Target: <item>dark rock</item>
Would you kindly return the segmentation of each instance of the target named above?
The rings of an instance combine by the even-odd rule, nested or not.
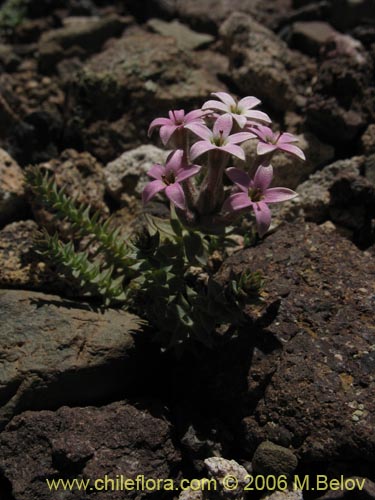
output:
[[[375,92],[372,76],[373,66],[369,57],[364,51],[360,43],[347,36],[341,35],[333,39],[333,44],[326,47],[327,56],[319,65],[317,76],[312,87],[312,93],[307,102],[307,123],[318,136],[342,147],[347,147],[348,141],[354,141],[365,128],[368,123],[372,122],[375,118],[373,103]]]
[[[282,347],[273,351],[272,356],[265,356],[250,367],[249,378],[250,388],[259,384],[259,375],[273,367],[266,388],[255,409],[244,420],[244,435],[249,451],[253,452],[262,441],[268,440],[286,447],[293,447],[302,463],[329,461],[338,459],[353,463],[360,460],[362,464],[373,464],[375,455],[374,415],[375,389],[374,377],[375,359],[373,348],[375,337],[373,326],[373,311],[375,304],[375,263],[348,241],[333,231],[310,224],[286,225],[260,245],[236,254],[223,265],[220,274],[224,281],[230,272],[261,269],[265,280],[262,296],[266,304],[279,298],[281,304],[274,322],[269,325],[263,335],[267,338],[273,336]]]
[[[124,499],[124,492],[127,498],[136,499],[155,497],[155,492],[139,488],[132,491],[113,491],[94,489],[94,480],[107,478],[115,480],[121,475],[127,479],[135,479],[139,475],[156,480],[172,477],[180,457],[172,442],[170,426],[163,416],[155,416],[145,409],[138,409],[126,403],[115,403],[104,407],[71,408],[63,407],[56,411],[26,412],[14,419],[0,436],[0,469],[4,477],[11,483],[14,500],[46,500],[52,497],[46,483],[46,478],[75,477],[91,481],[90,497],[99,500],[103,500],[109,497],[114,500]],[[64,491],[64,498],[75,499],[82,498],[82,492],[77,489],[68,493]]]
[[[275,444],[269,441],[265,441],[258,446],[253,456],[252,463],[254,473],[266,476],[271,475],[279,476],[284,475],[290,477],[297,467],[298,461],[295,455],[291,450]]]
[[[95,312],[83,304],[78,305],[55,296],[17,290],[13,291],[8,290],[0,292],[0,308],[2,316],[8,318],[0,326],[2,368],[1,372],[0,389],[1,408],[0,415],[0,428],[4,427],[14,415],[28,409],[41,409],[56,408],[64,404],[71,405],[93,403],[116,396],[131,388],[135,381],[134,363],[131,358],[134,345],[133,334],[140,331],[140,320],[136,316],[120,311],[108,310],[104,313]]]
[[[274,2],[264,2],[260,0],[206,0],[203,2],[199,0],[149,0],[146,5],[140,3],[136,0],[130,0],[129,3],[132,10],[139,18],[144,19],[161,16],[168,18],[177,18],[182,20],[198,31],[208,32],[216,34],[221,23],[226,19],[234,12],[253,15],[258,21],[264,24],[271,29],[276,29],[283,21],[287,16],[290,10],[290,0],[278,0]]]
[[[359,24],[370,24],[375,22],[375,3],[371,0],[333,0],[332,4],[332,15],[331,20],[332,24],[340,30],[344,31]]]
[[[80,55],[84,56],[98,51],[103,44],[108,38],[119,36],[127,25],[131,24],[131,19],[117,16],[109,16],[102,18],[73,18],[70,23],[65,19],[65,26],[60,28],[45,32],[41,37],[39,41],[39,67],[41,71],[50,73],[58,62],[72,53],[70,49],[78,46]]]
[[[20,219],[25,212],[24,176],[20,167],[9,155],[5,150],[0,149],[0,227],[14,220]]]
[[[322,46],[334,36],[338,33],[330,24],[320,21],[310,21],[308,22],[297,22],[293,24],[292,30],[291,41],[292,47],[298,49],[307,54],[314,56],[318,55]]]
[[[0,69],[3,71],[8,71],[12,72],[17,68],[20,62],[20,59],[13,49],[11,45],[0,44]]]
[[[358,477],[346,477],[345,479],[351,480],[349,484],[351,488],[354,484],[360,484],[361,488],[357,487],[350,489],[331,490],[327,492],[321,497],[317,500],[375,500],[375,483],[366,478]]]
[[[304,103],[302,96],[308,83],[311,79],[315,66],[311,59],[296,52],[290,50],[284,42],[272,32],[255,21],[252,17],[234,12],[223,24],[220,29],[220,33],[224,40],[224,44],[230,59],[230,76],[242,94],[247,95],[254,95],[263,100],[265,104],[279,111],[284,111],[293,109]]]
[[[375,186],[375,150],[374,153],[369,156],[365,161],[364,166],[364,175],[367,180],[374,186]]]

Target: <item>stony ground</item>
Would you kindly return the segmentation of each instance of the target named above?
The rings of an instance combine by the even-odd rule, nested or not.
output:
[[[317,474],[367,478],[364,491],[303,492],[304,499],[375,499],[375,322],[375,5],[373,0],[117,0],[0,0],[0,287],[0,498],[7,500],[51,499],[44,478],[91,478],[119,474],[157,478],[220,477],[224,469],[263,474]],[[213,351],[202,350],[198,359],[186,356],[177,361],[152,343],[153,332],[136,316],[114,309],[102,313],[74,299],[75,293],[42,259],[33,246],[38,227],[67,230],[24,191],[24,168],[35,163],[54,174],[56,182],[79,201],[88,203],[126,231],[141,211],[139,200],[149,166],[167,157],[155,137],[152,144],[145,134],[150,120],[174,108],[200,106],[213,90],[258,96],[277,125],[299,136],[307,161],[275,156],[276,183],[298,190],[299,198],[275,208],[272,231],[260,245],[237,252],[221,265],[216,277],[223,284],[235,270],[262,270],[265,280],[260,304],[247,308],[248,326],[234,338],[223,337]],[[174,498],[172,493],[131,492],[129,498]],[[124,498],[124,493],[90,492],[90,499]],[[83,494],[76,491],[52,498],[79,499]],[[268,498],[302,498],[302,492]],[[209,499],[234,498],[218,493]],[[181,499],[203,498],[189,493]]]

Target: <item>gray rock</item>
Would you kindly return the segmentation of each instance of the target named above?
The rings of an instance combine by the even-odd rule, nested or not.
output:
[[[259,445],[254,454],[252,461],[253,470],[255,474],[280,476],[283,475],[290,477],[295,470],[298,464],[298,460],[293,452],[287,448],[275,444],[269,441],[265,441]]]
[[[52,497],[76,500],[89,496],[97,500],[106,500],[109,496],[112,500],[155,498],[155,492],[139,487],[129,491],[119,489],[111,491],[111,482],[107,483],[109,489],[104,490],[101,482],[96,490],[94,480],[107,478],[113,480],[113,486],[121,475],[126,479],[134,479],[141,474],[147,479],[164,479],[172,477],[180,458],[172,442],[170,425],[162,415],[158,416],[144,408],[140,409],[122,402],[100,407],[73,408],[63,407],[56,411],[26,412],[14,418],[0,437],[0,474],[9,481],[12,488],[12,499],[17,500],[48,500]],[[75,488],[68,492],[61,489],[52,493],[47,486],[45,479],[73,477],[91,482],[86,493]]]
[[[220,33],[224,40],[224,44],[230,58],[230,75],[242,94],[256,96],[272,107],[279,110],[290,110],[303,103],[301,95],[305,90],[306,83],[310,81],[316,64],[306,56],[291,51],[284,42],[271,31],[255,21],[252,17],[235,12],[224,22],[220,29]],[[306,82],[301,86],[302,81]]]
[[[24,188],[24,176],[21,168],[9,155],[5,150],[0,149],[0,227],[22,216],[25,207]]]
[[[375,185],[375,153],[366,158],[364,165],[364,175],[366,179],[374,185]]]
[[[120,311],[108,310],[104,313],[93,312],[88,306],[76,304],[52,295],[17,290],[17,291],[0,291],[0,310],[3,320],[0,325],[1,364],[0,393],[1,408],[0,413],[0,425],[1,429],[15,415],[27,409],[53,408],[66,404],[74,405],[97,401],[114,396],[133,384],[135,375],[131,370],[133,363],[130,358],[134,345],[133,334],[139,332],[141,321],[136,316]]]
[[[118,158],[107,165],[104,170],[106,188],[111,197],[117,201],[127,203],[132,196],[140,197],[145,185],[150,179],[147,174],[152,165],[157,163],[164,164],[169,152],[156,147],[152,145],[144,145],[135,149],[125,152]]]
[[[204,461],[210,478],[216,479],[218,487],[214,494],[213,498],[226,500],[229,499],[243,500],[245,497],[244,487],[249,483],[249,475],[248,471],[234,460],[230,460],[220,457],[211,457]],[[229,475],[237,482],[237,486],[232,489],[230,488],[231,484],[226,485],[226,481]]]
[[[303,500],[303,494],[301,490],[296,489],[292,491],[288,490],[284,491],[276,491],[270,494],[266,494],[266,495],[262,497],[262,500]]]
[[[194,50],[205,47],[212,43],[215,39],[212,35],[194,32],[190,28],[176,20],[171,22],[167,22],[154,18],[147,21],[147,26],[154,32],[164,36],[168,36],[174,38],[179,48],[186,51]]]

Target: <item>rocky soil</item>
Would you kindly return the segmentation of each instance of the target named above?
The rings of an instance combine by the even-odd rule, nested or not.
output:
[[[180,500],[242,498],[297,499],[375,499],[375,490],[375,36],[375,5],[373,0],[150,0],[143,2],[136,0],[0,0],[0,393],[0,499],[16,500],[124,498],[124,492],[49,492],[44,479],[114,476],[164,478],[221,478],[234,471],[243,482],[247,473],[366,478],[364,490],[231,493],[220,490],[214,493],[184,492]],[[262,271],[264,282],[259,303],[246,308],[248,324],[233,337],[221,336],[214,349],[202,348],[197,358],[187,354],[177,360],[152,342],[154,333],[141,318],[117,309],[101,309],[83,301],[73,283],[65,282],[34,248],[39,227],[67,235],[67,226],[53,218],[24,188],[24,169],[32,163],[53,174],[57,185],[78,201],[87,203],[121,227],[122,234],[135,225],[142,210],[140,196],[149,166],[167,157],[157,138],[147,139],[148,122],[170,110],[202,105],[212,91],[258,96],[276,125],[297,135],[308,160],[304,163],[286,156],[274,156],[275,183],[296,189],[300,197],[274,208],[270,234],[253,248],[240,248],[219,267],[215,278],[224,285],[237,270]],[[178,499],[178,492],[132,491],[127,498]],[[150,209],[163,214],[163,204]],[[249,153],[254,149],[251,141],[244,146]]]

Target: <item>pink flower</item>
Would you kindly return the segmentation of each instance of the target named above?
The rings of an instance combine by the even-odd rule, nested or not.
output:
[[[194,175],[199,171],[201,167],[197,165],[188,165],[184,164],[183,157],[184,155],[183,150],[177,150],[169,155],[165,167],[158,164],[153,165],[148,174],[151,178],[155,179],[146,185],[142,194],[142,199],[144,204],[148,203],[157,193],[164,191],[169,200],[175,205],[182,210],[186,208],[186,203],[184,191],[180,183]]]
[[[256,136],[252,133],[248,132],[242,132],[229,135],[231,131],[233,123],[231,115],[226,114],[219,117],[214,124],[212,132],[208,127],[201,125],[198,126],[194,133],[204,140],[199,141],[192,146],[190,152],[192,161],[204,153],[211,150],[219,150],[233,155],[245,161],[245,154],[242,148],[236,144],[238,144]]]
[[[188,129],[194,132],[197,125],[203,124],[202,117],[208,114],[207,112],[200,110],[194,110],[185,115],[185,110],[174,110],[169,112],[169,118],[165,118],[163,117],[154,119],[149,126],[148,135],[150,136],[156,127],[160,126],[160,137],[164,145],[168,143],[171,137],[177,130]]]
[[[273,177],[273,170],[272,166],[262,166],[261,164],[258,168],[253,179],[244,171],[234,168],[227,168],[226,173],[229,177],[239,189],[239,192],[233,194],[226,199],[222,208],[224,212],[229,212],[238,211],[250,207],[254,210],[258,232],[261,237],[267,232],[271,222],[271,213],[267,205],[290,200],[298,194],[287,188],[280,187],[278,188],[269,188]]]
[[[298,142],[298,138],[289,133],[282,133],[278,132],[274,133],[270,128],[266,126],[259,125],[256,127],[251,127],[249,130],[257,135],[260,140],[257,147],[257,153],[260,155],[268,154],[277,150],[281,150],[294,155],[305,161],[305,155],[301,149],[290,143]]]
[[[237,102],[232,96],[224,92],[211,93],[223,102],[209,99],[202,107],[203,110],[212,109],[221,111],[230,114],[237,123],[241,129],[244,127],[249,119],[258,119],[269,123],[272,121],[266,113],[251,109],[260,104],[260,100],[252,96],[246,97]]]

